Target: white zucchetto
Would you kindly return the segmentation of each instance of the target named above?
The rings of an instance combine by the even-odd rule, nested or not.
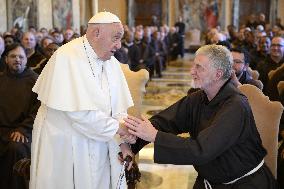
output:
[[[112,13],[108,12],[104,11],[106,12],[99,12],[92,17],[89,21],[88,24],[98,24],[115,23],[121,23],[120,19],[115,15]]]

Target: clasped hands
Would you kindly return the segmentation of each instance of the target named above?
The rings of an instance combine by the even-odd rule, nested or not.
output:
[[[156,130],[149,120],[143,117],[140,119],[133,116],[129,116],[126,118],[124,118],[125,123],[121,123],[119,128],[117,132],[124,141],[128,143],[133,144],[136,142],[137,137],[138,137],[146,141],[153,142],[154,142],[158,131]],[[131,150],[128,145],[129,144],[123,143],[120,146],[122,154],[123,154],[123,158],[119,157],[119,159],[122,163],[124,158],[128,155],[132,156],[133,158],[133,154]],[[133,161],[131,161],[129,165],[128,170],[131,168]]]
[[[137,137],[129,133],[128,128],[126,127],[124,122],[122,123],[120,123],[119,128],[117,132],[122,140],[127,143],[132,144],[136,143],[136,141]]]
[[[137,137],[133,135],[128,132],[128,128],[125,125],[125,123],[121,123],[119,124],[119,128],[117,132],[117,133],[124,142],[120,144],[120,149],[122,153],[122,158],[119,154],[118,157],[118,158],[122,165],[124,161],[124,160],[128,155],[132,157],[133,160],[134,156],[134,155],[129,144],[134,144],[136,141]],[[132,166],[133,162],[134,161],[130,161],[128,166],[127,169],[130,170]]]
[[[123,124],[128,128],[128,132],[132,135],[136,137],[138,137],[146,141],[153,142],[154,142],[158,131],[154,127],[149,120],[144,117],[141,119],[129,115],[127,118],[124,118],[125,123]]]
[[[120,124],[120,126],[118,132],[117,132],[124,141],[128,143],[133,144],[136,142],[137,137],[138,137],[146,141],[153,142],[154,142],[157,134],[157,131],[148,119],[142,117],[142,119],[137,118],[129,115],[126,119],[125,117],[124,120],[125,122]]]

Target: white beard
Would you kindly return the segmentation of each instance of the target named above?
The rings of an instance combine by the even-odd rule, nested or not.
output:
[[[214,86],[215,81],[213,80],[211,80],[207,78],[204,82],[203,80],[203,83],[198,82],[194,82],[194,80],[191,81],[191,87],[194,88],[198,88],[203,89],[210,88],[213,84]]]
[[[193,81],[192,79],[190,84],[192,88],[198,88],[195,83],[194,80]]]

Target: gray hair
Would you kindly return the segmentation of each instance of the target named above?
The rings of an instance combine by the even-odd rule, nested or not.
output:
[[[196,56],[199,55],[203,55],[207,56],[210,61],[211,61],[212,65],[215,69],[219,69],[223,71],[223,77],[221,77],[225,80],[231,77],[232,66],[233,64],[233,59],[230,51],[225,47],[221,45],[217,45],[213,44],[214,45],[206,45],[199,48],[196,52]]]

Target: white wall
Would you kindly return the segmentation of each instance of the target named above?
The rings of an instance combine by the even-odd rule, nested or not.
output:
[[[73,27],[74,31],[78,32],[79,34],[80,30],[80,7],[79,0],[72,0],[73,17]]]
[[[43,27],[49,29],[53,28],[52,13],[52,1],[50,0],[38,0],[38,26],[37,28],[39,29]]]
[[[0,0],[0,32],[2,33],[6,31],[7,31],[7,11],[6,0]]]

